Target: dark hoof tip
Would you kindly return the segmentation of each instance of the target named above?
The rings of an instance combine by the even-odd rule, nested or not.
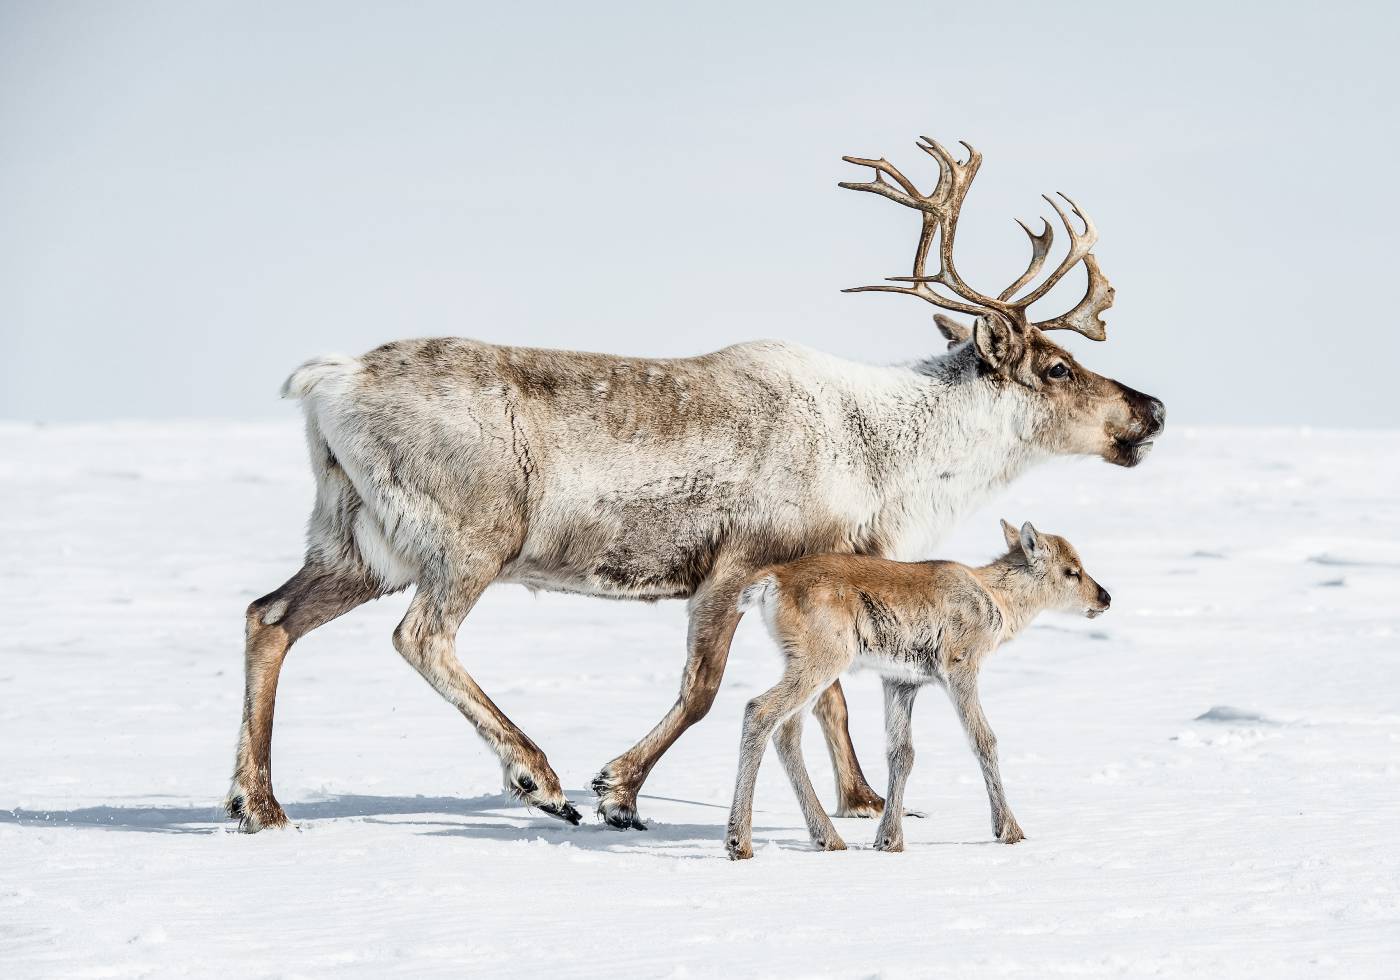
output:
[[[226,810],[228,817],[242,821],[247,816],[244,799],[240,796],[228,800],[226,804]]]
[[[536,804],[543,813],[567,822],[575,826],[579,825],[581,821],[581,814],[571,803],[565,801],[560,805]]]
[[[604,813],[604,819],[607,825],[617,830],[644,830],[648,829],[632,811],[625,810]]]
[[[533,779],[527,775],[520,775],[517,780],[517,784],[521,790],[528,793],[533,792],[537,789],[537,785]]]

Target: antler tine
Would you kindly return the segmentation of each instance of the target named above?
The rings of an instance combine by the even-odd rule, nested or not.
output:
[[[935,141],[926,136],[921,136],[915,145],[920,149],[931,156],[937,161],[940,173],[937,185],[929,197],[938,197],[941,201],[946,199],[954,179],[953,175],[954,161],[950,154]]]
[[[933,291],[928,285],[929,281],[928,277],[888,277],[887,282],[911,282],[915,284],[907,287],[899,286],[873,285],[844,288],[842,293],[884,292],[914,296],[941,308],[953,311],[979,316],[988,314],[986,308],[971,305],[952,300]]]
[[[1040,272],[1054,239],[1053,229],[1048,220],[1042,217],[1043,231],[1036,235],[1021,219],[1015,219],[1031,240],[1032,248],[1032,255],[1028,266],[1024,273],[1001,293],[998,298],[1004,301],[1008,300],[1028,283]]]
[[[1060,193],[1060,197],[1069,204],[1073,212],[1085,226],[1083,232],[1077,229],[1063,208],[1049,195],[1042,195],[1056,212],[1070,236],[1070,249],[1054,272],[1026,296],[1013,301],[1013,305],[1023,310],[1042,298],[1072,267],[1081,261],[1090,253],[1098,238],[1097,228],[1085,212],[1068,196]]]
[[[968,152],[968,160],[960,162],[941,144],[929,137],[923,135],[915,145],[936,159],[940,168],[939,186],[935,190],[939,203],[951,208],[954,225],[963,199],[982,162],[982,155],[966,141],[958,141]]]
[[[917,190],[916,186],[897,169],[885,159],[870,159],[851,156],[842,156],[843,161],[873,169],[875,173],[874,179],[866,182],[845,181],[838,184],[842,188],[879,194],[906,206],[926,211],[929,206],[928,199]],[[898,184],[903,193],[883,182],[882,175],[888,176]]]
[[[1034,323],[1035,327],[1041,330],[1062,329],[1073,330],[1093,340],[1102,341],[1106,339],[1106,327],[1100,315],[1113,305],[1115,293],[1114,288],[1100,270],[1095,255],[1085,254],[1082,259],[1088,276],[1088,284],[1085,295],[1075,307],[1067,313],[1051,320]]]

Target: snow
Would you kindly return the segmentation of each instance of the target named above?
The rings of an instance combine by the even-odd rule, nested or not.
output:
[[[1394,844],[1400,764],[1400,433],[1170,429],[1152,458],[1132,472],[1085,460],[1042,467],[965,523],[939,556],[982,561],[1000,544],[999,515],[1068,536],[1115,598],[1112,612],[1095,622],[1046,616],[983,671],[983,701],[1000,741],[1008,797],[1029,839],[1011,848],[992,841],[981,776],[944,699],[929,690],[915,709],[917,760],[906,799],[929,817],[906,820],[906,854],[871,851],[873,821],[838,820],[850,852],[811,853],[796,803],[771,752],[758,782],[754,861],[727,862],[722,843],[743,703],[779,676],[760,622],[742,624],[716,707],[659,765],[641,799],[649,833],[566,826],[502,799],[497,765],[462,719],[397,658],[388,638],[408,599],[388,598],[325,627],[295,647],[282,677],[274,751],[276,791],[298,829],[244,837],[218,816],[240,715],[242,609],[296,570],[311,492],[298,425],[0,425],[0,958],[6,977],[193,975],[831,976],[992,975],[1390,975],[1400,950],[1400,851]],[[501,587],[488,593],[462,630],[459,652],[484,688],[546,750],[575,802],[591,812],[590,776],[658,720],[673,698],[683,657],[684,605],[612,603]],[[878,679],[860,674],[847,681],[856,743],[877,789],[885,778]],[[814,724],[806,745],[819,793],[832,800],[831,776]]]

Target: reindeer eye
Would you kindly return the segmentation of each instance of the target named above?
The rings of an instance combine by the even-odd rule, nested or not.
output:
[[[1068,367],[1062,362],[1057,362],[1049,368],[1045,376],[1051,379],[1060,380],[1069,376],[1070,372]]]
[[[1074,569],[1066,567],[1064,570],[1065,577],[1073,579],[1080,579],[1080,572]]]

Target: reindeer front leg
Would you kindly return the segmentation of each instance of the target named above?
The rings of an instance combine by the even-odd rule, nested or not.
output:
[[[608,825],[616,829],[647,830],[637,811],[637,793],[659,759],[684,732],[707,714],[720,687],[732,639],[740,617],[736,603],[754,564],[733,560],[717,562],[718,567],[691,600],[688,639],[689,653],[677,701],[655,727],[636,745],[604,766],[591,784],[598,797],[597,812]]]
[[[1002,843],[1013,844],[1024,839],[1024,834],[1007,805],[1000,775],[996,751],[997,740],[983,713],[978,693],[976,672],[957,674],[949,678],[948,693],[980,764],[990,803],[993,833]]]

